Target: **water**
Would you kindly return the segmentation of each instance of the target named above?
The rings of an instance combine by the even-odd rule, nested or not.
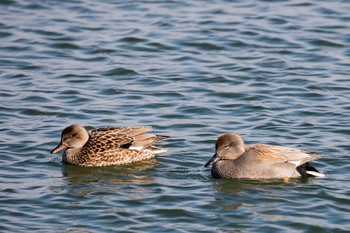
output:
[[[318,232],[338,232],[350,230],[349,134],[350,94],[350,1],[226,1],[222,0],[200,1],[57,1],[35,0],[31,1],[5,0],[0,2],[0,115],[0,161],[1,165],[0,178],[0,232],[109,232],[113,231],[132,232],[263,232],[297,231]],[[287,183],[276,181],[250,181],[214,180],[204,165],[213,154],[215,140],[221,133],[232,132],[241,134],[247,143],[267,143],[294,147],[327,155],[312,163],[327,176],[321,179],[297,180]],[[161,142],[160,146],[170,148],[169,152],[155,159],[130,165],[99,168],[83,168],[62,164],[60,156],[48,154],[59,142],[61,130],[72,123],[79,123],[87,127],[152,125],[155,133],[171,136],[171,139]]]

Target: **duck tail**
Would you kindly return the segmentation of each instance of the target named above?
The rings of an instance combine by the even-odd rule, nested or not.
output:
[[[316,177],[325,177],[325,174],[319,172],[311,171],[310,171],[305,172],[309,175]]]
[[[154,146],[148,146],[148,147],[144,149],[144,151],[148,151],[154,154],[163,153],[168,151],[170,149],[166,148],[161,148]]]
[[[325,174],[324,174],[320,172],[314,167],[309,163],[307,161],[307,163],[300,165],[302,166],[297,167],[297,171],[303,176],[307,176],[320,177],[325,177]]]

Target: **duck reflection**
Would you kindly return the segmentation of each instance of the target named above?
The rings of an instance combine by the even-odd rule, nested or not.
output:
[[[213,185],[216,193],[215,200],[222,209],[227,210],[233,210],[237,209],[242,206],[248,204],[249,206],[249,200],[247,203],[247,199],[242,196],[241,192],[245,192],[251,190],[255,190],[254,192],[270,193],[269,196],[274,196],[275,194],[277,198],[281,194],[277,191],[278,187],[280,187],[297,183],[306,183],[313,179],[307,178],[299,178],[295,179],[290,179],[288,183],[285,183],[282,179],[256,180],[243,179],[227,180],[214,180]],[[271,190],[276,190],[276,193],[273,191]],[[232,198],[226,198],[230,196]]]
[[[259,180],[243,179],[233,179],[215,180],[214,185],[215,190],[219,193],[225,193],[236,194],[246,189],[253,188],[261,188],[269,186],[278,186],[296,183],[307,183],[314,179],[312,178],[300,177],[298,178],[291,179],[290,178],[288,182],[286,182],[282,179],[263,179]]]
[[[152,159],[146,160],[131,164],[125,165],[112,166],[102,167],[83,167],[66,164],[63,165],[63,177],[68,181],[68,185],[82,184],[86,183],[97,182],[107,182],[111,184],[149,184],[153,182],[153,177],[144,172],[146,170],[151,169],[159,165],[158,161],[154,158]]]

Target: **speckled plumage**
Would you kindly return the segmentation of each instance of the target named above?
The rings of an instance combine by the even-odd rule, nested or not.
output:
[[[257,144],[245,146],[242,138],[236,134],[226,134],[219,137],[216,142],[216,151],[214,155],[205,165],[206,167],[212,164],[211,171],[213,178],[225,178],[232,179],[236,178],[259,179],[281,178],[286,179],[304,176],[313,176],[320,177],[324,176],[308,163],[308,162],[323,155],[318,154],[308,153],[301,150],[292,148],[272,145]]]
[[[62,130],[61,141],[57,147],[50,152],[53,154],[65,149],[62,157],[62,161],[71,164],[82,166],[103,166],[127,164],[130,163],[151,158],[155,156],[155,154],[167,151],[167,149],[161,149],[152,145],[161,140],[168,138],[167,136],[163,136],[152,134],[147,134],[146,132],[150,131],[151,127],[144,126],[128,127],[108,127],[86,131],[85,128],[79,125],[72,125]]]

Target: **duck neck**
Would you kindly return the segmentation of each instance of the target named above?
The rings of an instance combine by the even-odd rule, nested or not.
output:
[[[82,154],[81,151],[83,149],[79,148],[69,148],[67,149],[66,149],[62,156],[62,161],[69,164],[80,164],[82,160],[83,160],[87,159],[85,157],[87,156],[83,156],[86,154]]]

